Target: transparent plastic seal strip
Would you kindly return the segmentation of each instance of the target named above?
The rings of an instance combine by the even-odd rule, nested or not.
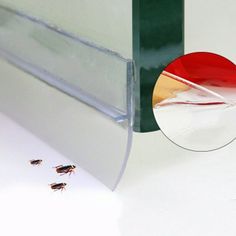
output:
[[[1,110],[6,112],[41,138],[78,163],[112,189],[118,184],[126,165],[132,140],[133,105],[132,100],[134,68],[133,60],[127,59],[112,51],[96,45],[34,17],[19,12],[0,5],[0,56],[23,72],[33,75],[22,83],[15,78],[6,78],[2,76],[0,80],[1,86],[2,99],[11,100],[10,104],[1,104]],[[73,136],[70,142],[62,137],[58,137],[53,121],[46,134],[41,131],[47,125],[40,115],[43,111],[50,120],[56,119],[62,111],[66,113],[65,117],[78,116],[78,122],[74,121],[68,125],[59,127],[63,133]],[[59,92],[78,101],[77,103],[67,101],[65,96],[65,104],[75,109],[74,113],[63,108],[58,104]],[[37,102],[26,94],[24,99],[18,96],[18,101],[12,94],[18,93],[22,94],[27,90],[32,90],[38,97]],[[93,140],[97,142],[94,152],[89,152],[87,144]],[[55,108],[58,114],[52,114],[47,109],[48,103]],[[40,89],[48,90],[47,99],[39,93]],[[11,108],[12,104],[22,110],[24,114],[15,113],[17,109]],[[82,135],[83,126],[88,127],[86,135]],[[103,142],[94,137],[98,136],[103,133]],[[17,84],[18,88],[9,88],[12,83]],[[93,124],[100,121],[100,117],[105,120],[95,126]],[[38,129],[34,128],[36,123],[42,125]],[[100,152],[98,160],[94,157]],[[27,98],[30,104],[25,106]],[[81,104],[85,104],[91,108],[86,108]],[[78,153],[83,153],[82,157],[78,157]],[[56,88],[57,92],[49,88]],[[110,130],[107,130],[110,123],[111,122]],[[33,80],[36,88],[32,86]],[[37,80],[44,83],[40,85]]]

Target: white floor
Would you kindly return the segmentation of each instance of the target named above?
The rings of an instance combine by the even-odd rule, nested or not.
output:
[[[144,134],[135,134],[132,152],[125,175],[116,191],[112,192],[83,170],[79,168],[76,175],[59,177],[52,167],[56,165],[70,162],[64,157],[24,129],[0,113],[0,234],[6,236],[22,235],[26,236],[49,235],[76,235],[91,236],[95,235],[110,236],[219,236],[225,235],[230,236],[236,236],[236,142],[218,151],[206,153],[196,153],[184,150],[174,145],[159,132]],[[52,192],[47,184],[63,180],[69,184],[65,192]],[[41,167],[33,167],[27,162],[33,158],[42,158],[44,161]]]

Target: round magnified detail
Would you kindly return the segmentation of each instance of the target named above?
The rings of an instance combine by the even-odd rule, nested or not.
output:
[[[181,57],[175,60],[166,67],[159,77],[156,83],[153,94],[153,110],[156,121],[163,133],[174,143],[186,149],[194,151],[209,151],[221,148],[232,142],[236,135],[236,67],[234,63],[219,55],[206,52],[196,52]]]

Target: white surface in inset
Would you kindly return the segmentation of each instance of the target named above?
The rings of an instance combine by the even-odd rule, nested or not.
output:
[[[184,148],[197,151],[208,151],[220,148],[232,142],[236,137],[236,125],[235,121],[236,113],[236,107],[235,88],[216,87],[204,86],[202,87],[207,91],[192,88],[185,91],[177,91],[173,92],[173,97],[165,99],[156,105],[153,109],[154,116],[160,128],[167,137],[176,144]],[[215,104],[220,102],[224,104]]]
[[[60,164],[66,164],[71,162],[30,133],[19,126],[1,113],[0,118],[0,212],[1,234],[5,236],[23,235],[27,236],[36,235],[76,235],[91,236],[95,235],[112,236],[208,236],[235,236],[236,231],[235,221],[236,213],[236,147],[234,143],[218,151],[206,153],[196,153],[184,150],[171,143],[159,132],[143,134],[136,134],[130,160],[124,178],[116,191],[112,192],[105,187],[79,167],[75,175],[59,177],[51,167]],[[52,192],[48,184],[56,181],[68,182],[68,186],[65,192]],[[27,161],[33,158],[41,158],[45,161],[38,167],[31,166]]]
[[[236,107],[227,105],[229,104],[217,105],[176,105],[170,105],[162,107],[158,107],[153,109],[155,116],[156,120],[164,134],[171,140],[178,145],[184,148],[197,151],[207,151],[217,149],[222,147],[226,145],[234,140],[236,136],[236,125],[235,121],[236,111]]]

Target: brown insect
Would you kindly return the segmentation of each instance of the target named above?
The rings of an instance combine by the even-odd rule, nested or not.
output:
[[[76,168],[76,166],[74,165],[70,165],[62,166],[64,165],[60,165],[53,168],[56,168],[56,172],[62,175],[68,174],[68,172],[70,176],[72,172],[73,173],[74,173]]]
[[[42,160],[40,159],[33,159],[35,160],[30,160],[30,164],[36,166],[40,165],[42,162]]]
[[[65,183],[54,183],[50,184],[51,189],[55,191],[61,190],[61,191],[65,190],[65,186],[68,184]]]

